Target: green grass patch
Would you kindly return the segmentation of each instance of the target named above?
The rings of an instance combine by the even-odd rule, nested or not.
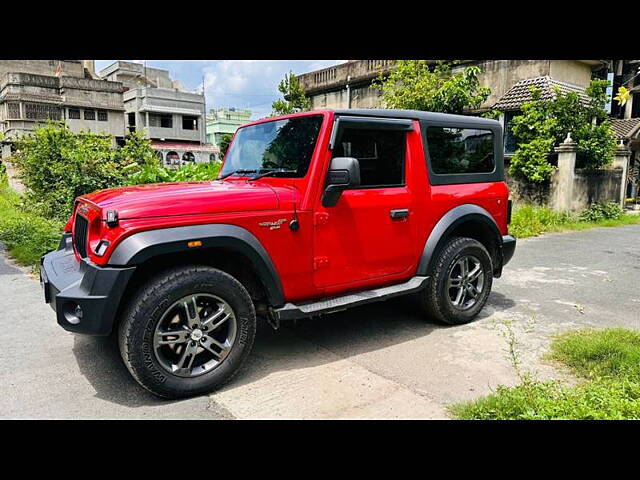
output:
[[[511,234],[518,238],[523,238],[536,236],[549,232],[560,232],[574,230],[583,230],[596,227],[612,227],[635,224],[640,224],[640,215],[627,214],[623,213],[619,214],[616,218],[601,218],[589,221],[583,219],[589,216],[560,212],[556,212],[547,207],[528,205],[523,205],[514,209],[511,222],[509,226],[509,230]]]
[[[7,247],[10,255],[21,265],[30,265],[37,269],[39,265],[39,259],[44,253],[57,248],[64,225],[61,221],[46,219],[33,212],[28,211],[21,202],[21,197],[5,184],[0,184],[0,239]]]
[[[539,382],[526,375],[522,383],[515,387],[498,387],[495,393],[475,401],[452,406],[450,410],[456,417],[464,419],[640,419],[640,332],[624,329],[607,329],[603,330],[588,330],[568,332],[554,339],[549,357],[565,365],[581,378],[581,382],[574,386],[566,386],[556,381]]]

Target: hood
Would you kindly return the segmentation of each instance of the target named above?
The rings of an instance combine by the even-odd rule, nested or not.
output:
[[[269,185],[262,183],[239,181],[205,181],[194,182],[167,183],[124,187],[102,190],[80,197],[81,200],[85,200],[97,206],[103,211],[116,209],[119,219],[146,218],[179,215],[207,214],[218,213],[277,209],[279,204],[277,195]]]

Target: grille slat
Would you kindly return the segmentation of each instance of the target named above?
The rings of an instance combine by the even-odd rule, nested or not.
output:
[[[76,214],[75,225],[74,229],[73,242],[77,252],[83,258],[87,257],[86,243],[87,245],[88,224],[88,220],[84,217],[80,215]]]

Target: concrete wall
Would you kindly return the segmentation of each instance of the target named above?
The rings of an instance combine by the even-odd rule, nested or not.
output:
[[[615,202],[619,201],[623,170],[619,168],[590,172],[578,169],[575,172],[573,192],[571,207],[572,211],[579,211],[586,208],[593,203],[610,202]]]
[[[0,63],[0,78],[5,74],[9,72],[19,72],[53,76],[59,64],[62,69],[61,76],[69,76],[84,77],[84,68],[81,60],[2,60]]]

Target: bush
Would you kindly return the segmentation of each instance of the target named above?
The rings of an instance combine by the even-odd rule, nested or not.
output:
[[[124,184],[124,168],[127,164],[128,160],[118,154],[112,147],[112,137],[88,132],[74,133],[63,123],[55,123],[51,122],[44,127],[38,128],[30,135],[22,137],[16,142],[17,150],[14,160],[22,182],[27,190],[25,200],[32,210],[40,212],[45,217],[64,220],[71,214],[74,199],[78,196],[98,190]]]
[[[56,249],[64,226],[63,222],[43,218],[38,215],[24,211],[19,195],[9,189],[6,184],[0,184],[0,238],[6,245],[11,255],[21,265],[38,265],[40,257],[47,252]]]
[[[621,206],[615,202],[609,202],[607,203],[597,203],[582,211],[579,216],[579,221],[590,222],[595,222],[607,219],[617,219],[621,218],[624,212]]]

